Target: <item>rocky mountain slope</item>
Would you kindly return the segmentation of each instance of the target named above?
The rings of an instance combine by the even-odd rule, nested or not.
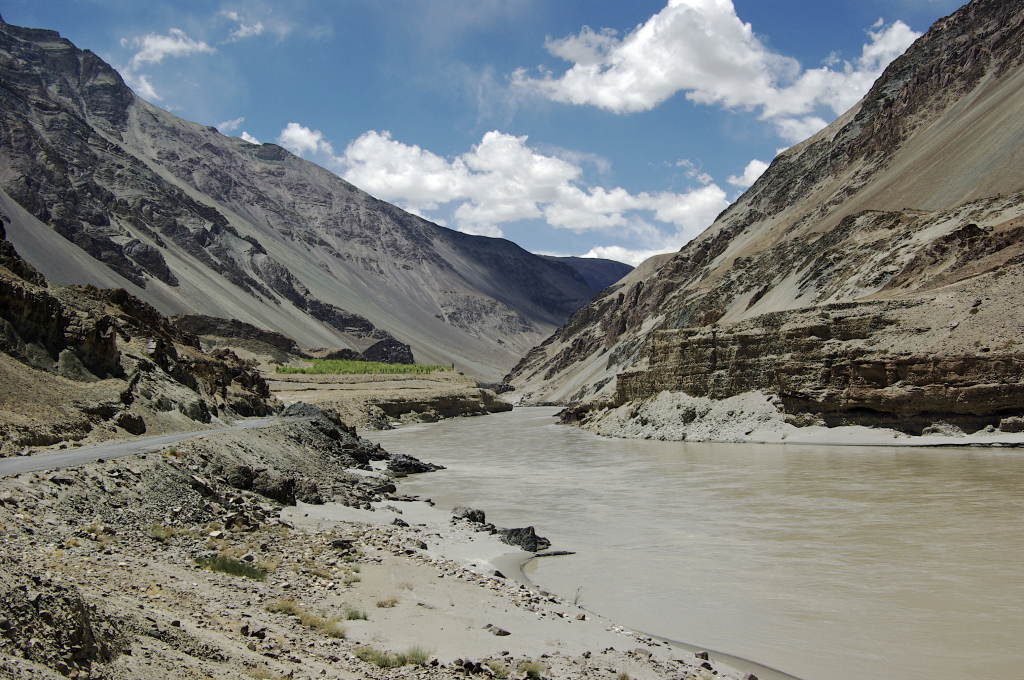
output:
[[[937,23],[885,72],[859,104],[818,134],[779,155],[762,177],[701,235],[669,258],[646,263],[579,311],[545,343],[530,351],[507,378],[521,401],[572,404],[566,418],[593,424],[612,408],[634,409],[663,390],[719,400],[757,391],[769,395],[791,422],[886,425],[916,433],[938,420],[975,430],[1024,411],[1022,290],[1024,254],[1024,2],[974,1]]]
[[[0,380],[5,388],[0,404],[0,457],[16,454],[26,447],[47,446],[70,442],[98,441],[138,434],[199,430],[213,421],[230,422],[241,416],[267,415],[281,406],[260,374],[230,350],[202,353],[197,337],[181,330],[147,304],[122,289],[99,289],[93,286],[54,287],[20,256],[5,236],[0,213]]]
[[[550,261],[565,263],[581,274],[591,288],[600,291],[617,282],[633,270],[632,266],[617,261],[594,258],[549,256],[545,254],[544,258]]]
[[[371,197],[331,173],[273,144],[255,145],[181,119],[136,97],[113,69],[88,50],[80,50],[54,32],[6,25],[0,20],[0,209],[8,218],[7,235],[24,257],[55,283],[121,287],[165,314],[190,313],[237,320],[291,336],[302,347],[339,347],[360,351],[390,337],[410,346],[418,362],[456,365],[490,381],[502,375],[521,355],[598,292],[572,267],[536,256],[507,241],[461,234],[438,226]]]

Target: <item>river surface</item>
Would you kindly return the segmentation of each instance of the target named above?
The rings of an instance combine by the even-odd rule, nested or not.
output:
[[[991,449],[925,449],[799,445],[709,444],[609,439],[555,423],[553,408],[526,408],[503,414],[405,427],[369,435],[391,452],[410,454],[449,469],[402,480],[400,492],[431,498],[442,508],[465,505],[486,510],[488,521],[507,527],[532,525],[558,549],[578,551],[575,556],[535,559],[526,574],[540,586],[570,598],[580,589],[581,605],[630,628],[749,659],[808,680],[871,678],[1024,678],[1024,451]]]

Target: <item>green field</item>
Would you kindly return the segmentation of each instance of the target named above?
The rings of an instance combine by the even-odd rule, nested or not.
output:
[[[374,362],[367,362],[340,360],[331,360],[311,359],[312,367],[300,368],[281,366],[276,367],[276,373],[285,374],[425,374],[437,371],[452,371],[452,366],[409,364],[393,364]]]

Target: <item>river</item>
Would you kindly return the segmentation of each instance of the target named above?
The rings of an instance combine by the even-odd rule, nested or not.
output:
[[[555,423],[553,408],[523,408],[504,414],[401,427],[368,435],[391,452],[410,454],[449,469],[402,480],[400,492],[432,498],[443,509],[461,504],[486,510],[488,521],[507,527],[533,525],[559,549],[577,551],[576,556],[536,559],[526,568],[528,577],[542,587],[572,599],[578,591],[583,606],[634,629],[756,661],[807,680],[848,679],[871,677],[1020,679],[1024,668],[1024,452],[1010,449],[925,449],[796,445],[710,444],[609,439]]]

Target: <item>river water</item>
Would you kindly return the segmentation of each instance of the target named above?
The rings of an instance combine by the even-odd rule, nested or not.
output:
[[[535,559],[526,574],[541,587],[571,598],[579,591],[582,605],[627,627],[752,660],[808,680],[872,678],[1024,678],[1024,452],[1007,449],[923,449],[797,445],[709,444],[609,439],[555,423],[553,408],[523,408],[510,413],[408,426],[369,435],[391,452],[410,454],[449,469],[403,480],[399,491],[431,498],[443,509],[462,504],[486,510],[488,521],[507,527],[533,525],[559,549],[577,551],[576,556]]]

